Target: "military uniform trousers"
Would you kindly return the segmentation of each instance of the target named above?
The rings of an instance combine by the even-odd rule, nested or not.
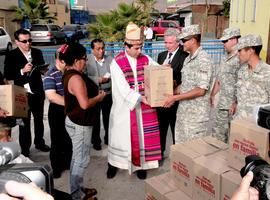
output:
[[[231,117],[229,114],[229,110],[225,109],[216,109],[214,119],[214,121],[212,129],[212,133],[213,137],[214,137],[226,143],[228,143],[229,134],[229,130],[230,126]]]

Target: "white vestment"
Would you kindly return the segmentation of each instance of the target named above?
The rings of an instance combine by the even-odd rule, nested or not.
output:
[[[144,142],[142,120],[141,108],[140,103],[140,95],[136,87],[137,83],[137,70],[136,72],[137,59],[129,56],[125,53],[129,62],[133,72],[135,81],[135,89],[131,89],[128,83],[125,78],[124,73],[114,59],[111,64],[110,68],[111,72],[112,90],[112,96],[113,102],[110,114],[109,131],[108,159],[109,163],[114,166],[121,169],[128,169],[130,174],[135,171],[141,169],[149,169],[158,167],[158,161],[145,161],[144,152]],[[138,129],[140,141],[140,155],[141,167],[134,166],[132,163],[131,153],[130,120],[130,110],[136,109]],[[159,65],[148,56],[149,65]]]

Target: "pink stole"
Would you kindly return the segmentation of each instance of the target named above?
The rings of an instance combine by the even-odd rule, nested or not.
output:
[[[148,105],[141,103],[142,117],[143,124],[145,155],[145,160],[147,161],[160,160],[161,158],[160,136],[156,110]],[[138,129],[139,128],[137,122],[136,109],[130,111],[131,139],[132,163],[136,166],[141,166],[140,157],[140,143]],[[126,79],[129,84],[131,89],[133,89],[135,84],[134,81],[134,75],[129,62],[124,52],[121,52],[115,59],[116,63],[119,65],[124,74]],[[148,59],[145,55],[140,55],[137,59],[137,80],[139,92],[142,95],[144,95],[144,66],[148,65]]]

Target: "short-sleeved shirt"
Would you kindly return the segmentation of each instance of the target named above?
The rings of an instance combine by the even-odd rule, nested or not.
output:
[[[238,104],[237,105],[236,116],[234,117],[239,118],[248,117],[252,117],[253,112],[253,108],[258,105],[266,104],[270,103],[270,65],[269,65],[262,61],[261,60],[254,70],[250,70],[247,64],[243,65],[239,70],[238,75],[236,87],[237,93],[236,95]]]
[[[64,96],[64,90],[62,82],[62,79],[63,73],[60,71],[54,66],[50,68],[46,74],[43,81],[43,87],[45,91],[48,90],[56,90],[56,93],[62,96]]]
[[[200,46],[195,53],[191,56],[186,57],[182,71],[182,83],[180,89],[183,93],[190,91],[198,87],[199,88],[207,90],[205,95],[203,96],[192,99],[180,101],[179,104],[178,111],[180,119],[177,120],[188,122],[204,122],[209,120],[210,105],[209,104],[210,87],[212,86],[213,76],[213,65],[210,57]]]
[[[235,102],[236,92],[237,73],[238,73],[240,65],[238,55],[237,57],[237,52],[236,52],[231,55],[221,60],[220,67],[220,69],[217,75],[217,80],[218,80],[220,84],[219,99],[217,106],[218,109],[229,109],[233,102]]]

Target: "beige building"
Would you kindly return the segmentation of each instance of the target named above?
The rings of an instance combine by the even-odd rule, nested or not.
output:
[[[9,0],[7,1],[1,1],[0,8],[0,26],[4,27],[12,38],[13,38],[13,33],[21,26],[16,22],[12,22],[13,15],[13,11],[11,11],[10,7],[16,5],[14,6],[18,6],[18,0]]]
[[[67,0],[46,0],[46,2],[49,6],[49,13],[50,13],[58,18],[57,19],[54,23],[62,27],[65,24],[70,24],[70,12],[69,1]]]

